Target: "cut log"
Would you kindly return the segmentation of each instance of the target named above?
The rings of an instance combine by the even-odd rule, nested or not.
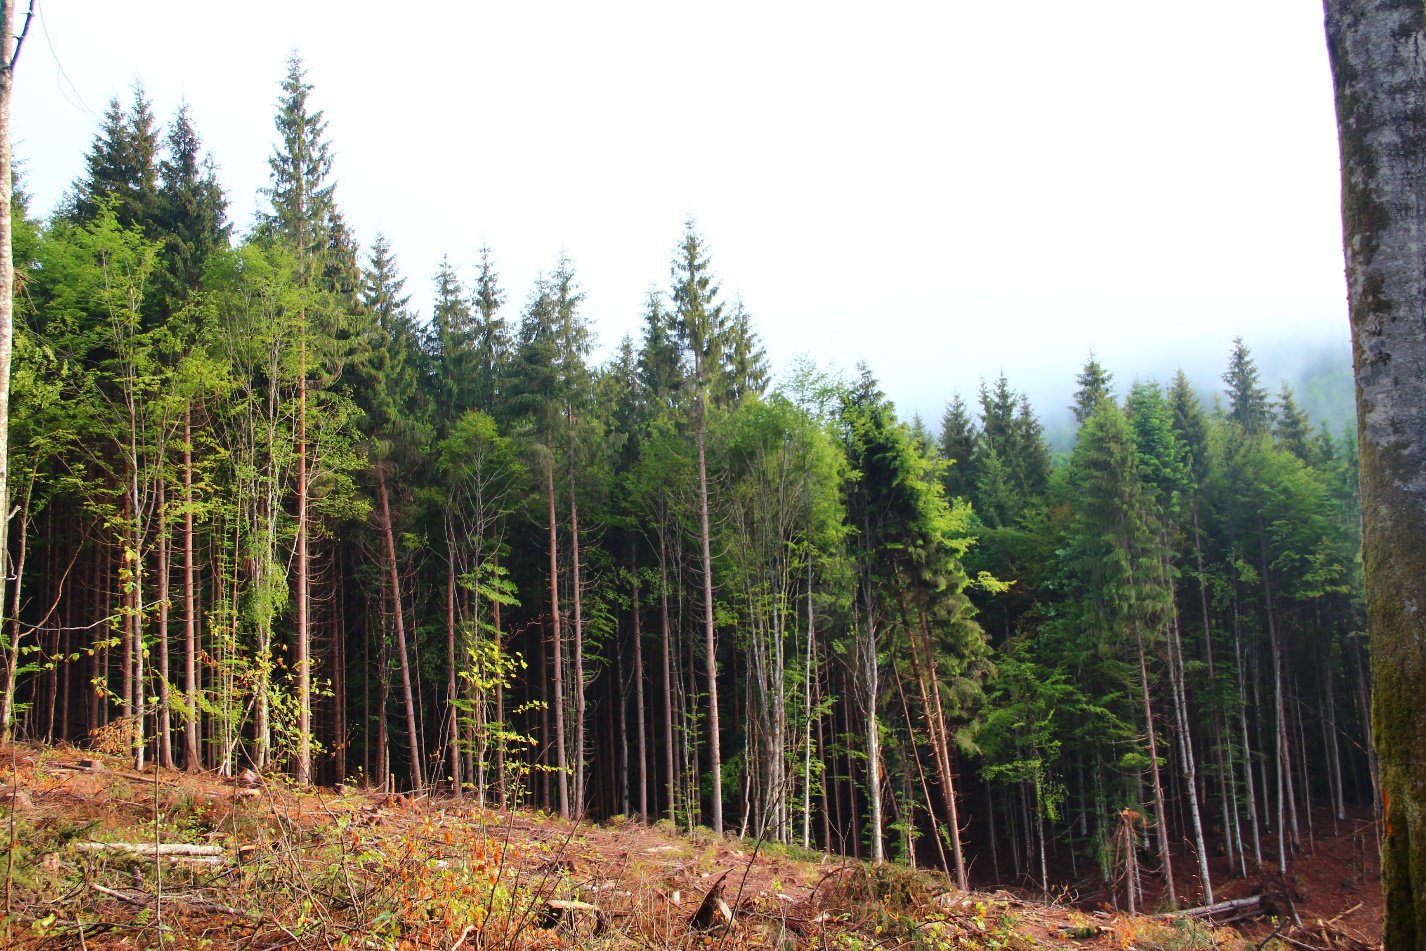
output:
[[[174,857],[215,857],[224,855],[224,849],[219,846],[211,846],[187,844],[119,843],[84,842],[75,844],[76,850],[83,852],[95,852],[118,851],[149,856]]]
[[[1202,918],[1237,910],[1259,906],[1262,900],[1262,895],[1255,895],[1244,898],[1222,901],[1211,904],[1169,913],[1161,916],[1165,918],[1186,917]]]

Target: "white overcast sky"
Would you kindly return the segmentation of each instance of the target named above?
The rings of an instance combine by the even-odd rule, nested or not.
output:
[[[108,100],[141,81],[163,120],[185,99],[229,193],[234,222],[246,229],[267,179],[277,87],[290,50],[301,51],[334,145],[338,200],[363,243],[385,232],[422,310],[442,253],[469,273],[479,245],[490,244],[515,310],[538,272],[568,253],[588,293],[586,312],[606,349],[637,328],[647,288],[668,283],[669,261],[686,216],[695,216],[727,294],[741,294],[778,368],[798,353],[845,369],[865,359],[901,407],[935,420],[954,389],[966,394],[1001,370],[1039,401],[1062,399],[1091,346],[1117,375],[1217,372],[1236,333],[1256,348],[1347,339],[1334,116],[1319,4],[1306,0],[862,3],[503,2],[433,3],[42,0],[17,76],[12,126],[35,211],[46,215],[78,175]]]

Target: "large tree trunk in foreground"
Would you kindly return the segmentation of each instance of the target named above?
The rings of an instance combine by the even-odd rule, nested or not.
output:
[[[4,580],[8,564],[9,469],[8,465],[9,429],[9,398],[13,341],[13,292],[14,288],[13,239],[11,223],[12,183],[10,123],[14,68],[28,25],[28,15],[20,37],[12,46],[13,0],[0,0],[0,210],[4,210],[0,217],[0,603],[3,603]]]
[[[1426,949],[1426,696],[1419,687],[1426,678],[1426,442],[1426,10],[1420,0],[1325,0],[1326,28],[1335,89],[1341,157],[1344,240],[1357,389],[1365,583],[1374,682],[1373,735],[1379,757],[1383,815],[1382,875],[1385,898],[1384,942],[1388,949]]]

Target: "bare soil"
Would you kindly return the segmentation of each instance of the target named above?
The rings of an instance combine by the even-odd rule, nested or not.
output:
[[[389,796],[358,788],[299,790],[271,777],[245,785],[213,775],[157,770],[136,773],[119,760],[75,748],[0,747],[0,874],[6,875],[3,946],[15,948],[238,948],[268,951],[284,948],[484,949],[503,948],[913,948],[1272,949],[1364,949],[1377,946],[1381,913],[1373,837],[1361,819],[1323,835],[1297,857],[1290,875],[1223,881],[1215,898],[1269,895],[1263,916],[1220,927],[1182,918],[1120,915],[1092,900],[1060,906],[1008,891],[960,893],[941,874],[857,862],[799,849],[697,833],[680,836],[666,823],[615,821],[594,827],[534,812],[488,809],[458,798]],[[154,857],[154,843],[221,846],[213,858]],[[125,843],[139,848],[80,851],[79,843]]]

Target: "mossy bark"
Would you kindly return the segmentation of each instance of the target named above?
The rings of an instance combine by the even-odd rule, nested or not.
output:
[[[1344,238],[1357,386],[1363,517],[1363,549],[1374,683],[1373,734],[1382,770],[1384,939],[1387,949],[1426,949],[1426,689],[1426,489],[1426,7],[1421,0],[1325,0],[1327,39],[1332,61],[1342,163]]]

